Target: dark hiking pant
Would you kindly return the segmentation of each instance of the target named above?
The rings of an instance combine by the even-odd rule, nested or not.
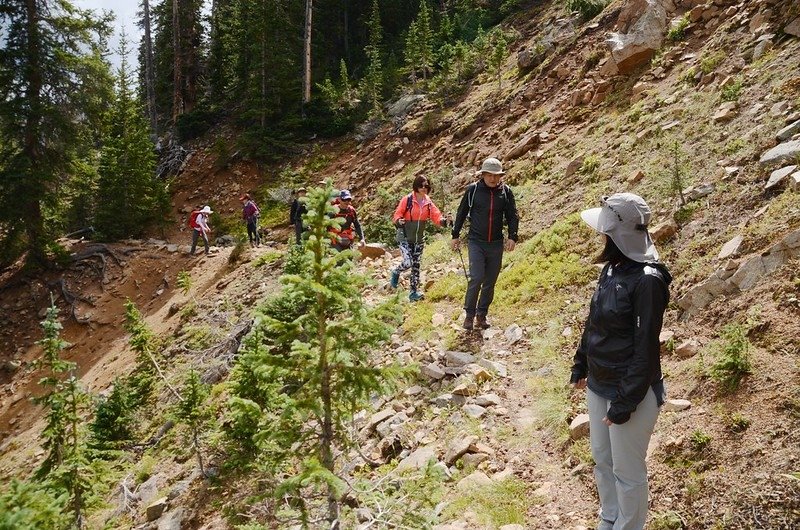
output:
[[[424,248],[424,243],[420,243],[414,244],[407,241],[400,241],[399,246],[403,258],[401,264],[394,270],[398,275],[405,270],[411,269],[410,282],[411,292],[418,292],[420,273],[421,258]]]
[[[192,239],[191,254],[195,253],[198,240],[199,237],[202,237],[205,248],[205,253],[208,254],[209,252],[209,244],[208,235],[204,232],[200,230],[193,229]]]
[[[468,316],[487,315],[489,307],[493,300],[495,285],[502,265],[503,241],[489,242],[481,242],[468,240],[468,253],[470,273],[464,308]]]
[[[296,243],[298,245],[302,245],[302,238],[303,228],[302,221],[296,221],[294,224],[295,229]]]
[[[255,218],[247,221],[247,226],[248,238],[251,245],[260,245],[260,235],[258,231],[258,222],[257,218]]]

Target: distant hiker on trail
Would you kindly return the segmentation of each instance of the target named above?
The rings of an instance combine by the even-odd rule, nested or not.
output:
[[[510,251],[514,250],[518,236],[518,227],[519,221],[513,193],[508,186],[500,182],[504,173],[501,162],[495,158],[486,158],[478,174],[482,177],[479,181],[468,186],[459,206],[452,231],[451,248],[460,252],[460,232],[465,220],[469,219],[468,245],[469,277],[464,308],[467,315],[462,326],[467,330],[472,330],[475,322],[480,329],[491,327],[486,318],[493,299],[495,285],[501,268],[504,248]],[[503,239],[503,222],[508,224],[508,239]]]
[[[258,219],[260,214],[260,210],[251,198],[249,194],[245,193],[239,199],[243,206],[242,216],[247,226],[248,238],[251,247],[260,245],[260,235],[258,231]]]
[[[397,289],[401,272],[411,269],[410,283],[411,289],[409,298],[412,302],[420,300],[424,297],[419,291],[420,264],[424,246],[424,233],[426,224],[429,219],[441,227],[446,226],[446,218],[442,216],[441,212],[429,197],[433,190],[427,178],[423,176],[417,176],[413,182],[411,193],[401,198],[393,215],[393,222],[397,229],[397,239],[402,255],[402,263],[392,271],[390,284],[393,289]]]
[[[580,343],[574,358],[570,382],[575,389],[587,389],[591,452],[596,463],[594,472],[600,501],[600,530],[640,530],[644,528],[648,509],[648,494],[646,458],[648,446],[665,393],[660,364],[659,336],[669,297],[670,274],[658,260],[659,255],[648,233],[647,226],[651,218],[651,210],[642,198],[629,192],[602,198],[602,207],[583,211],[581,216],[585,222],[604,236],[604,248],[596,262],[606,263],[600,275],[597,288],[591,300],[589,314]]]
[[[290,216],[290,224],[293,224],[295,229],[296,242],[297,246],[302,244],[302,236],[303,230],[302,217],[307,211],[305,203],[301,200],[306,194],[306,187],[301,187],[294,191],[296,196],[291,205]]]
[[[344,220],[339,228],[331,230],[332,236],[332,245],[336,250],[341,251],[351,248],[354,239],[354,235],[358,235],[361,245],[367,244],[354,207],[351,205],[352,197],[350,191],[345,189],[340,192],[339,196],[332,203],[340,209],[335,216]]]
[[[211,229],[208,224],[209,215],[213,213],[210,207],[206,205],[202,209],[193,211],[190,215],[189,223],[193,230],[192,237],[192,244],[190,254],[193,255],[195,254],[198,238],[202,237],[205,249],[205,254],[209,255],[209,236]]]

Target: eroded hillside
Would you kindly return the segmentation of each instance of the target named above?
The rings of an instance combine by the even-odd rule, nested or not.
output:
[[[588,442],[573,420],[585,411],[583,396],[566,388],[568,370],[594,285],[597,240],[574,214],[608,194],[628,190],[644,196],[655,211],[651,231],[675,280],[663,335],[663,361],[671,401],[661,415],[650,450],[651,528],[797,528],[800,520],[800,384],[800,195],[800,5],[790,0],[708,1],[655,2],[668,22],[657,45],[612,57],[606,40],[611,32],[647,31],[637,23],[654,2],[614,2],[590,22],[566,15],[560,2],[540,2],[502,25],[513,42],[499,81],[485,71],[465,85],[461,94],[445,101],[423,93],[403,96],[387,109],[388,120],[365,125],[355,138],[314,143],[286,168],[266,168],[235,158],[218,164],[214,144],[236,134],[224,127],[196,144],[176,183],[173,228],[163,241],[129,242],[84,260],[95,265],[31,282],[9,274],[2,296],[5,372],[0,416],[2,477],[25,477],[45,454],[36,440],[43,422],[27,398],[37,393],[37,375],[31,368],[49,288],[58,291],[70,359],[78,362],[83,382],[95,392],[107,391],[114,378],[131,371],[134,357],[122,326],[124,297],[133,298],[163,343],[165,378],[175,384],[194,366],[211,385],[213,420],[205,438],[213,479],[200,478],[182,426],[172,429],[170,391],[162,385],[157,402],[138,412],[140,441],[107,466],[89,524],[99,528],[225,528],[250,522],[289,528],[262,487],[263,474],[226,471],[226,451],[218,442],[220,425],[226,422],[227,378],[256,306],[276,291],[288,232],[281,228],[283,189],[327,179],[353,192],[370,241],[392,239],[387,217],[416,174],[426,174],[436,187],[432,197],[451,215],[483,157],[501,157],[520,207],[522,244],[506,258],[493,311],[494,327],[477,337],[464,335],[458,327],[465,284],[461,261],[445,247],[447,235],[434,236],[426,248],[423,272],[426,300],[403,306],[404,322],[375,357],[377,363],[416,363],[421,370],[396,393],[355,416],[356,449],[342,449],[342,474],[350,479],[342,525],[346,528],[501,528],[593,528],[596,506]],[[260,190],[277,201],[269,209],[270,245],[231,257],[230,248],[200,259],[186,257],[186,214],[202,202],[219,211],[219,231],[236,231],[239,193]],[[377,282],[363,294],[370,303],[385,300],[391,257],[361,260],[359,268]],[[724,390],[732,374],[715,366],[751,364],[736,389]],[[176,284],[181,270],[192,277],[187,289]]]

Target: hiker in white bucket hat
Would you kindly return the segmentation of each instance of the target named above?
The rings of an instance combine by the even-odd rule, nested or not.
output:
[[[596,463],[594,472],[600,501],[600,523],[597,530],[643,530],[647,518],[648,498],[646,455],[659,410],[666,397],[660,364],[659,336],[669,298],[670,273],[658,260],[658,253],[647,231],[652,212],[642,198],[629,192],[601,198],[601,207],[582,211],[581,216],[586,223],[605,236],[605,246],[597,261],[606,263],[591,301],[589,314],[580,343],[574,358],[570,382],[575,389],[587,389],[587,402],[590,419],[590,440],[592,455]]]

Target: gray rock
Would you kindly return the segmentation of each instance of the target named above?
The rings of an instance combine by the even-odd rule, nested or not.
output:
[[[617,20],[627,20],[629,24],[619,24],[623,26],[628,25],[626,33],[611,33],[607,40],[613,60],[621,74],[626,75],[648,61],[660,49],[667,27],[667,13],[662,3],[657,0],[641,0],[637,2],[629,2]]]
[[[505,364],[500,362],[492,361],[485,359],[479,359],[478,364],[487,370],[501,377],[507,377],[507,368]]]
[[[163,517],[158,522],[157,530],[181,530],[184,516],[184,510],[181,506],[175,509],[170,511]]]
[[[788,125],[776,133],[776,139],[780,142],[788,140],[792,137],[795,133],[800,132],[800,119]]]
[[[374,119],[357,125],[355,139],[360,143],[370,140],[376,137],[380,131],[383,123],[380,119]]]
[[[711,194],[715,189],[715,184],[711,183],[703,183],[683,191],[688,201],[689,200],[697,200]]]
[[[691,407],[691,402],[687,400],[683,399],[667,399],[663,406],[663,411],[681,411],[687,409]]]
[[[466,469],[472,469],[476,468],[483,462],[489,459],[491,457],[485,453],[468,453],[462,456],[461,461]]]
[[[146,509],[146,513],[147,521],[153,521],[161,517],[167,506],[168,502],[167,497],[161,497],[148,505]]]
[[[735,102],[726,102],[718,108],[712,118],[714,122],[725,122],[730,120],[738,114],[736,107],[737,106]]]
[[[699,343],[694,339],[690,339],[685,341],[675,348],[675,355],[682,359],[687,359],[692,357],[696,355],[699,349]]]
[[[476,404],[482,407],[496,406],[502,403],[501,398],[495,394],[485,394],[477,397],[475,400]]]
[[[449,393],[445,393],[433,398],[432,403],[436,406],[442,408],[453,406],[460,406],[466,403],[467,399],[466,396],[456,395]]]
[[[743,263],[731,277],[729,281],[741,290],[747,290],[755,286],[759,280],[766,272],[761,256],[756,256]]]
[[[771,39],[760,39],[757,43],[753,50],[752,60],[755,61],[759,59],[765,55],[769,51],[774,47],[774,45]]]
[[[662,243],[668,241],[674,237],[679,228],[677,222],[672,218],[670,218],[655,226],[651,232],[651,236],[656,243]]]
[[[482,417],[487,412],[485,408],[476,404],[468,404],[464,405],[462,409],[467,416],[471,418],[475,418],[476,419]]]
[[[795,171],[789,178],[789,187],[792,191],[796,192],[800,192],[800,171]]]
[[[522,329],[516,324],[512,324],[507,327],[504,333],[506,338],[510,344],[514,344],[522,339],[524,333]]]
[[[399,472],[410,470],[422,469],[426,467],[430,461],[437,461],[438,451],[435,443],[418,448],[402,460],[401,460],[396,469]]]
[[[578,170],[582,166],[584,161],[584,157],[579,157],[572,160],[567,166],[565,173],[565,177],[568,178],[575,174]]]
[[[518,141],[506,155],[503,161],[508,161],[520,157],[538,145],[540,140],[539,134],[536,132],[528,134]]]
[[[589,432],[589,424],[590,420],[588,414],[579,414],[570,422],[570,435],[571,439],[576,440],[588,436]]]
[[[147,505],[156,497],[159,489],[159,477],[156,475],[150,477],[138,487],[136,492],[141,503]]]
[[[425,391],[424,390],[421,386],[417,385],[413,385],[415,386],[410,387],[402,393],[406,396],[415,396],[420,394]]]
[[[795,140],[782,143],[774,147],[763,153],[759,161],[761,165],[766,165],[786,161],[794,161],[800,154],[800,140]]]
[[[231,235],[225,235],[216,238],[215,242],[217,246],[226,247],[235,246],[236,242],[235,238]]]
[[[791,35],[795,37],[800,37],[800,17],[797,17],[784,27],[783,32],[787,34]]]
[[[459,367],[467,365],[476,362],[476,357],[466,352],[452,351],[445,351],[445,362],[448,367]]]
[[[369,419],[365,428],[369,431],[373,430],[381,423],[387,420],[396,414],[396,411],[392,408],[387,408],[373,414]]]
[[[387,113],[391,117],[399,117],[407,114],[417,106],[420,102],[424,101],[425,97],[426,96],[413,94],[411,95],[407,95],[402,97],[388,107]]]
[[[433,380],[439,380],[444,378],[445,374],[444,370],[436,363],[431,363],[424,366],[420,369],[421,374]]]
[[[478,436],[473,435],[460,437],[452,441],[449,446],[444,458],[444,463],[449,466],[453,465],[460,457],[468,451],[470,446],[478,440]]]
[[[476,489],[489,486],[492,484],[492,480],[484,473],[480,471],[476,471],[462,479],[457,483],[456,488],[461,491]]]
[[[377,425],[376,430],[381,437],[381,438],[385,438],[392,434],[396,427],[396,426],[401,425],[409,421],[408,416],[403,412],[399,412],[387,420]]]
[[[777,169],[772,172],[768,181],[765,185],[764,189],[767,190],[771,189],[779,185],[791,175],[795,170],[799,166],[795,165],[791,165],[778,169]]]
[[[717,258],[721,260],[733,257],[739,254],[743,240],[743,236],[737,235],[723,246],[717,257]]]

